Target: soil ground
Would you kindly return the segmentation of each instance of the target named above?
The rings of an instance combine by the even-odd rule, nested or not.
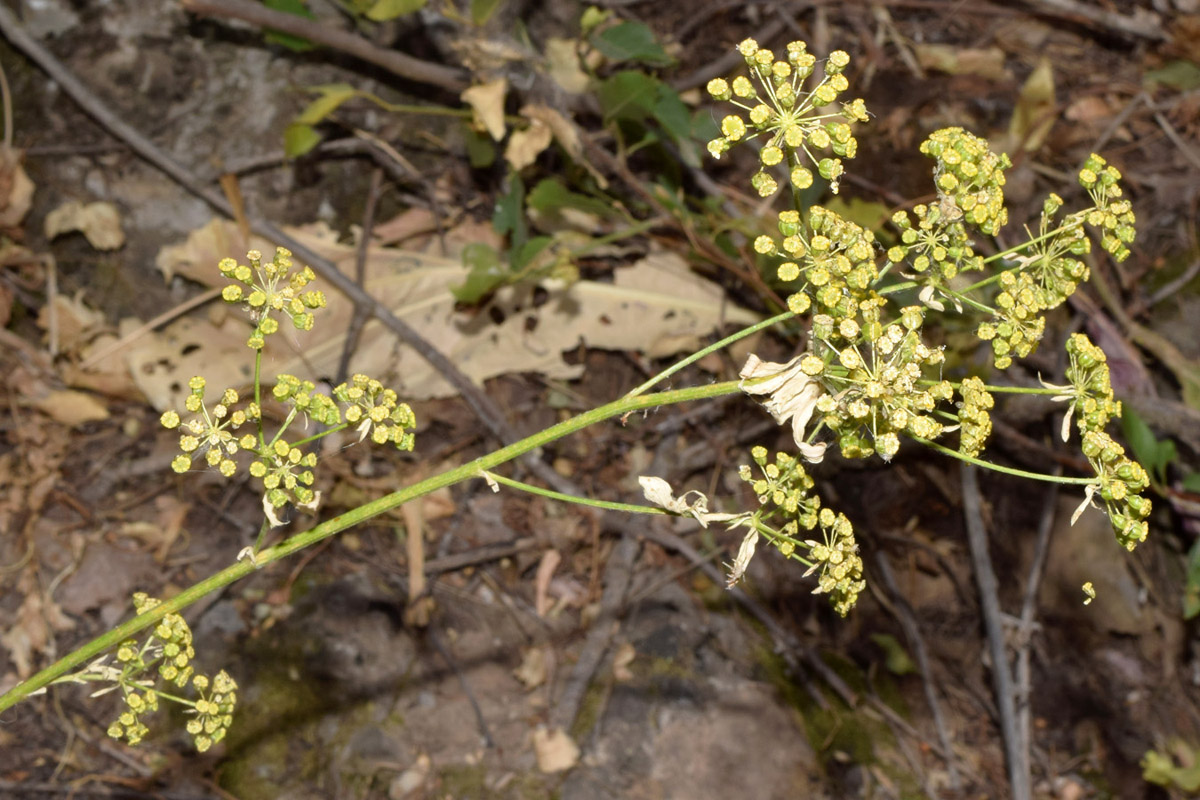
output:
[[[835,615],[794,563],[760,552],[739,596],[711,568],[732,559],[742,535],[684,520],[606,514],[469,482],[361,526],[211,595],[187,611],[201,670],[237,676],[240,713],[227,741],[200,756],[169,711],[136,749],[106,737],[117,699],[66,684],[7,711],[0,722],[0,796],[154,798],[674,798],[1009,797],[1010,790],[986,633],[964,526],[962,481],[956,463],[907,446],[890,465],[829,458],[816,474],[823,498],[853,518],[871,586],[846,620]],[[663,80],[693,87],[746,35],[774,48],[802,37],[816,54],[842,47],[854,57],[853,84],[874,114],[842,196],[888,207],[929,199],[929,164],[915,149],[927,132],[953,123],[1001,140],[1017,130],[1008,193],[1013,221],[1035,217],[1046,191],[1077,192],[1071,175],[1093,150],[1120,166],[1138,216],[1138,245],[1126,263],[1092,259],[1108,295],[1086,288],[1079,303],[1051,319],[1052,342],[1082,328],[1109,349],[1118,393],[1178,450],[1146,545],[1125,555],[1099,513],[1068,524],[1081,496],[1006,477],[980,478],[1000,608],[1020,614],[1040,528],[1051,533],[1032,626],[1006,625],[1009,647],[1027,649],[1033,792],[1043,798],[1187,796],[1143,781],[1141,761],[1152,748],[1186,767],[1200,756],[1200,647],[1181,610],[1200,499],[1180,486],[1200,440],[1194,405],[1200,352],[1200,80],[1200,6],[1186,0],[1083,4],[909,1],[876,3],[612,2],[600,4],[648,25],[676,60]],[[0,60],[13,91],[14,142],[36,187],[27,216],[8,225],[8,241],[39,257],[9,260],[0,274],[6,333],[0,350],[0,688],[6,688],[128,616],[133,591],[165,598],[231,563],[259,530],[261,503],[250,484],[169,471],[176,437],[158,426],[159,412],[129,380],[80,384],[82,347],[126,318],[151,319],[202,291],[186,278],[163,281],[156,254],[214,218],[214,211],[101,128],[21,53],[0,37]],[[124,121],[143,132],[212,191],[229,172],[253,215],[280,224],[326,223],[346,242],[370,205],[379,225],[418,208],[483,238],[503,187],[504,167],[471,169],[457,120],[389,114],[364,101],[347,105],[327,132],[338,139],[357,127],[388,143],[408,166],[407,178],[372,184],[373,160],[327,147],[292,163],[282,159],[282,132],[311,98],[299,88],[345,82],[395,102],[460,104],[456,96],[324,49],[293,53],[238,22],[192,16],[174,3],[48,1],[22,4],[21,24]],[[593,497],[639,503],[641,473],[753,503],[734,473],[754,443],[785,450],[791,439],[751,403],[733,400],[605,424],[544,448],[540,460]],[[496,448],[498,442],[465,401],[416,401],[418,456],[346,448],[322,458],[323,518]],[[578,35],[580,3],[507,1],[482,31],[428,9],[399,22],[359,27],[376,45],[451,64]],[[567,383],[528,373],[494,377],[484,390],[523,435],[618,397],[657,369],[644,354],[579,347],[569,354],[583,376]],[[1023,469],[1080,468],[1080,457],[1058,447],[1055,408],[1011,401],[998,408],[993,457]],[[79,234],[46,239],[44,218],[68,200],[114,202],[126,237],[122,248],[100,252]],[[652,249],[682,253],[746,304],[754,292],[697,255],[677,229],[665,225],[578,267],[599,276]],[[1053,72],[1049,132],[1024,150],[1037,125],[1009,124],[1039,63]],[[106,413],[71,425],[47,394],[81,386]],[[410,531],[423,537],[430,583],[426,598],[410,603]],[[634,156],[618,190],[630,196],[673,165]],[[738,365],[718,358],[673,377],[675,387],[733,378]],[[59,312],[58,357],[50,358],[45,311],[52,296],[77,299],[75,315]],[[1062,361],[1049,346],[1020,369],[1026,379],[1061,374]],[[600,148],[614,145],[593,107],[572,110]],[[703,166],[719,185],[742,186],[747,163]],[[565,708],[577,759],[553,735]],[[313,2],[323,24],[346,28],[346,14]],[[572,768],[551,772],[537,756],[566,756]],[[1082,606],[1081,584],[1104,587],[1095,604]],[[791,344],[763,341],[781,361]]]

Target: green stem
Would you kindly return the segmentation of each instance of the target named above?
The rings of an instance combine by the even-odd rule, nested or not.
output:
[[[1097,477],[1085,478],[1071,478],[1048,474],[1032,472],[1004,466],[965,455],[942,445],[917,436],[910,436],[913,440],[923,444],[943,454],[976,466],[1013,476],[1046,482],[1071,485],[1096,485],[1098,481]]]
[[[786,311],[737,332],[723,339],[688,356],[629,392],[623,398],[631,398],[641,395],[651,387],[705,356],[758,331],[796,316],[790,311]]]
[[[468,463],[436,475],[328,520],[275,546],[256,553],[254,565],[247,561],[238,562],[195,584],[169,599],[88,642],[0,696],[0,713],[56,679],[163,619],[166,615],[177,613],[211,592],[249,575],[256,569],[289,556],[331,536],[434,491],[478,476],[483,472],[570,434],[607,419],[642,409],[716,397],[739,392],[739,381],[730,381],[634,397],[626,397],[579,415]]]
[[[616,511],[632,513],[668,515],[670,512],[658,507],[599,500],[565,494],[515,480],[499,474],[487,471],[483,471],[481,475],[487,480],[533,494],[564,502]]]

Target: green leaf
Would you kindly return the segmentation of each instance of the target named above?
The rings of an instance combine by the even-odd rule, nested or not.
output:
[[[307,39],[267,28],[264,33],[264,39],[267,43],[280,45],[295,52],[305,52],[314,49],[315,45]],[[264,5],[268,8],[311,20],[316,18],[302,0],[264,0]]]
[[[592,38],[593,43],[602,54],[614,62],[634,61],[648,64],[652,66],[667,66],[675,62],[663,49],[655,39],[653,32],[643,22],[627,21],[607,29]]]
[[[379,22],[390,20],[417,11],[425,6],[427,0],[377,0],[366,13],[367,18]]]
[[[508,193],[498,198],[493,216],[493,228],[500,235],[509,235],[512,249],[519,248],[529,237],[524,212],[525,187],[518,174],[510,172]]]
[[[1150,472],[1151,476],[1159,486],[1165,484],[1167,466],[1176,459],[1177,454],[1174,442],[1169,440],[1158,441],[1152,431],[1142,418],[1130,408],[1126,407],[1122,419],[1122,426],[1124,434],[1129,443],[1137,461]]]
[[[469,124],[463,124],[464,140],[471,168],[483,168],[491,166],[495,162],[496,150],[491,137],[475,130]]]
[[[1186,60],[1174,60],[1155,70],[1146,72],[1143,77],[1143,82],[1150,90],[1160,85],[1181,91],[1189,91],[1200,87],[1200,65]]]
[[[1200,493],[1200,472],[1192,472],[1183,478],[1181,485],[1186,491]]]
[[[539,182],[530,192],[527,199],[528,207],[544,213],[553,213],[562,208],[570,208],[604,218],[611,218],[616,214],[610,205],[598,199],[570,191],[556,178],[546,178]]]
[[[491,17],[500,6],[504,0],[471,0],[470,7],[470,16],[475,25],[485,25]]]
[[[544,250],[553,242],[552,237],[540,236],[531,239],[510,251],[510,267],[515,272],[524,268],[528,265]]]
[[[346,101],[365,93],[361,92],[348,84],[329,84],[310,87],[307,90],[320,95],[313,101],[295,118],[294,122],[315,125],[319,123]]]
[[[284,137],[285,158],[290,159],[299,157],[310,151],[321,141],[322,137],[312,126],[302,123],[294,122],[285,128]]]
[[[1182,600],[1184,620],[1189,620],[1200,614],[1200,540],[1196,541],[1189,551],[1187,564],[1186,583]]]
[[[461,255],[464,266],[469,269],[468,277],[462,286],[450,289],[459,302],[474,304],[507,280],[512,273],[504,266],[497,251],[490,246],[482,243],[470,243],[464,247]]]
[[[642,121],[650,114],[658,95],[658,81],[642,72],[634,70],[626,70],[617,73],[602,82],[597,88],[597,96],[606,122],[616,119],[635,121]]]
[[[870,639],[885,652],[885,664],[888,670],[896,675],[904,675],[916,672],[916,666],[902,645],[891,634],[871,634]]]
[[[612,16],[613,12],[610,10],[602,9],[596,6],[589,6],[584,12],[580,21],[581,35],[586,36],[598,26]]]

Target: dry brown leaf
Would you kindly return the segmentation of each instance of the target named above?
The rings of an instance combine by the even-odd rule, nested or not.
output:
[[[1018,147],[1023,147],[1026,152],[1037,152],[1057,120],[1054,77],[1051,62],[1044,56],[1022,87],[1009,127],[1006,152],[1012,152]]]
[[[973,75],[997,82],[1008,80],[1010,76],[1005,67],[1005,53],[1000,47],[992,47],[984,49],[964,48],[946,44],[927,43],[914,45],[913,49],[921,66],[927,69],[939,71],[954,75]]]
[[[506,129],[504,117],[504,107],[507,90],[507,81],[503,77],[488,82],[470,87],[462,92],[461,99],[471,107],[477,120],[488,132],[494,140],[499,141],[504,137]]]
[[[573,160],[588,170],[601,189],[607,188],[608,184],[607,178],[598,170],[591,163],[585,156],[581,134],[575,123],[570,119],[551,107],[540,104],[528,104],[521,109],[521,114],[532,120],[539,120],[545,123],[553,133],[556,141]]]
[[[528,692],[545,683],[548,673],[548,661],[545,647],[530,647],[523,652],[521,663],[513,672],[514,677],[520,682]]]
[[[578,53],[579,43],[578,39],[568,39],[551,37],[546,40],[545,51],[548,73],[553,80],[568,93],[579,94],[587,90],[590,80],[589,76],[581,67]]]
[[[722,324],[752,324],[760,317],[727,302],[722,288],[693,273],[679,255],[654,252],[638,263],[616,270],[612,283],[581,281],[568,286],[548,281],[542,284],[548,299],[534,309],[531,299],[533,287],[500,290],[487,313],[461,312],[450,289],[463,283],[468,272],[459,261],[411,251],[372,247],[368,250],[366,289],[410,325],[476,383],[506,373],[537,372],[558,380],[578,377],[584,367],[564,362],[563,352],[583,344],[596,348],[640,351],[657,358],[693,349]],[[250,326],[234,308],[219,320],[186,317],[131,345],[125,355],[135,382],[158,411],[182,407],[191,375],[204,375],[214,390],[250,384],[250,350],[244,345]],[[296,332],[286,321],[264,356],[264,374],[322,375],[336,372],[344,332],[353,314],[353,305],[336,292],[327,292],[329,306],[318,313],[316,334]],[[397,344],[394,336],[376,320],[367,324],[349,369],[378,377],[408,400],[454,396],[455,389],[415,351]],[[336,236],[323,225],[288,231],[347,272],[352,271],[354,248],[336,242]],[[195,276],[208,286],[223,283],[213,260],[208,270]],[[179,263],[160,254],[159,264],[165,273],[179,273]],[[137,321],[122,321],[122,333],[139,325]],[[208,234],[208,240],[232,237]],[[232,223],[216,223],[233,230]]]
[[[540,727],[533,732],[533,742],[538,769],[545,773],[555,773],[569,770],[577,764],[580,753],[578,746],[566,732],[558,728],[548,729]]]
[[[55,631],[71,630],[75,624],[52,599],[46,596],[36,580],[34,569],[25,569],[21,574],[15,590],[23,599],[15,614],[6,625],[7,630],[0,634],[0,643],[4,646],[20,677],[28,677],[32,672],[34,656],[46,652]]]
[[[538,155],[548,147],[553,140],[553,134],[550,128],[544,121],[535,118],[529,120],[529,126],[523,129],[514,130],[510,136],[505,149],[505,159],[511,164],[513,171],[519,171],[535,162]]]
[[[116,250],[124,244],[125,236],[122,230],[119,211],[112,203],[100,201],[84,204],[78,201],[68,201],[52,211],[45,217],[44,228],[47,239],[52,239],[64,233],[76,231],[81,232],[96,250]]]
[[[0,228],[15,228],[22,222],[32,203],[32,195],[35,187],[20,163],[22,152],[0,144]]]
[[[90,422],[108,419],[109,413],[106,406],[91,394],[74,390],[54,390],[34,400],[33,406],[49,416],[57,422],[74,427]]]
[[[624,642],[614,651],[612,669],[614,679],[620,682],[626,682],[632,680],[634,676],[628,666],[636,659],[636,651],[632,644]]]

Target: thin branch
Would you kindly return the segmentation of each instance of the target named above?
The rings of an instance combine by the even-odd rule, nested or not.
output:
[[[961,790],[961,782],[953,755],[952,742],[933,683],[932,668],[921,632],[912,608],[897,586],[886,551],[878,547],[875,551],[876,566],[885,587],[892,597],[896,616],[904,632],[906,641],[913,652],[922,680],[925,695],[933,717],[936,731],[944,752],[945,764],[951,787],[956,792]]]
[[[468,76],[463,70],[423,61],[398,51],[379,48],[363,37],[289,13],[273,10],[262,5],[241,0],[182,0],[181,7],[197,15],[237,19],[260,28],[265,28],[296,36],[350,55],[380,67],[401,78],[438,87],[457,94],[468,87]]]
[[[1015,800],[1032,800],[1032,789],[1027,754],[1021,749],[1013,693],[1013,679],[1009,664],[998,594],[998,584],[988,550],[988,537],[982,515],[982,498],[979,488],[976,469],[967,464],[961,464],[961,470],[963,512],[968,542],[976,578],[992,664],[992,673],[1000,726],[1009,772],[1011,797]]]

